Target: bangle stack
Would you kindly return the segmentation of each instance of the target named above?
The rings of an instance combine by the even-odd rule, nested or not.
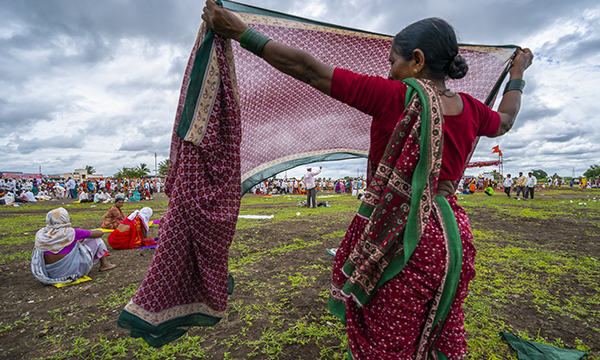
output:
[[[240,45],[245,49],[251,52],[260,57],[262,57],[262,52],[264,47],[267,42],[271,40],[271,39],[257,31],[251,28],[247,28],[244,32],[240,40]]]
[[[508,81],[505,87],[503,94],[505,94],[509,91],[516,90],[520,91],[522,94],[525,84],[525,80],[521,79],[515,79]]]

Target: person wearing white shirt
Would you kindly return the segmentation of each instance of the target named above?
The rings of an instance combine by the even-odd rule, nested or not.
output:
[[[82,190],[80,194],[78,199],[80,203],[92,202],[91,201],[88,195],[85,190]]]
[[[75,199],[77,198],[76,185],[75,181],[70,177],[69,177],[67,182],[66,184],[71,198]]]
[[[307,168],[307,172],[304,178],[304,182],[301,182],[301,184],[305,185],[306,189],[307,198],[307,202],[306,206],[309,208],[316,208],[316,187],[315,183],[314,176],[320,174],[322,167],[320,169],[312,173],[312,168]]]
[[[537,180],[535,176],[530,172],[527,177],[525,191],[524,196],[527,200],[528,195],[532,200],[534,197],[534,188],[537,183]]]
[[[513,185],[513,181],[510,174],[509,173],[503,183],[504,189],[504,191],[507,195],[507,197],[510,197],[510,193],[512,185]]]
[[[14,203],[15,203],[15,199],[14,195],[10,192],[8,192],[1,198],[0,199],[0,205],[8,205]]]
[[[29,202],[35,202],[37,201],[35,197],[35,196],[31,190],[27,190],[25,193],[29,199]]]

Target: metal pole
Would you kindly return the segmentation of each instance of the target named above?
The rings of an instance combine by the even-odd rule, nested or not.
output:
[[[157,175],[157,153],[155,153],[155,175]]]

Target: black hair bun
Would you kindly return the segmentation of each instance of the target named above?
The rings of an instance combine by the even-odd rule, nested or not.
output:
[[[448,70],[448,76],[452,79],[458,79],[463,78],[467,74],[468,70],[468,66],[466,60],[460,55],[456,55],[449,65]]]

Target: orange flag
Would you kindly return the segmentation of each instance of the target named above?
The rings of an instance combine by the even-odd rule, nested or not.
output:
[[[499,148],[499,145],[496,146],[492,148],[493,152],[491,153],[499,153],[501,152]]]

